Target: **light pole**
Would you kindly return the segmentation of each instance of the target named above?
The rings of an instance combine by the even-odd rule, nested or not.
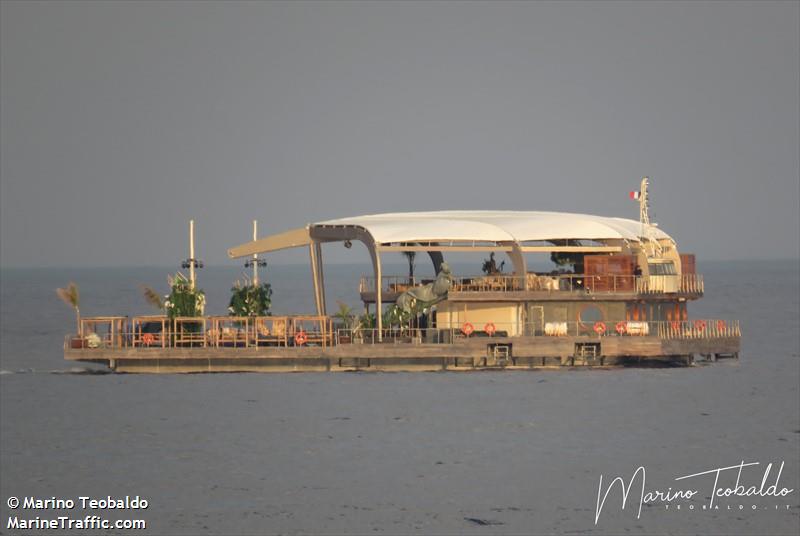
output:
[[[194,220],[190,220],[189,225],[189,258],[182,262],[181,267],[185,269],[189,269],[190,288],[195,289],[196,285],[196,269],[203,268],[203,261],[198,261],[195,257],[194,234]]]
[[[252,260],[245,261],[245,268],[252,266],[253,270],[253,276],[252,281],[253,287],[257,287],[259,283],[258,272],[258,267],[267,267],[267,262],[264,260],[259,260],[257,252],[252,256]],[[257,220],[253,220],[253,241],[257,241]]]

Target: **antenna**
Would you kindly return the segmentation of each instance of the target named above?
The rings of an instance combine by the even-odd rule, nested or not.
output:
[[[656,239],[654,229],[654,224],[651,224],[649,213],[649,178],[643,176],[640,187],[640,195],[639,199],[640,207],[640,235],[643,239],[647,239],[652,248],[652,252],[650,256],[657,257],[661,257],[663,253],[663,249]]]
[[[649,178],[643,176],[640,187],[640,196],[639,200],[640,204],[640,222],[642,226],[642,231],[644,231],[645,226],[650,225],[649,213],[648,212],[649,205],[648,192]]]

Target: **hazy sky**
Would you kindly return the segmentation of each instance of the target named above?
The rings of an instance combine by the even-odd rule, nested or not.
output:
[[[208,263],[225,263],[227,247],[249,240],[254,217],[263,235],[330,218],[389,211],[471,208],[573,211],[638,218],[638,206],[626,198],[644,175],[651,175],[655,220],[678,241],[679,247],[704,259],[796,257],[800,254],[800,2],[654,2],[402,3],[21,2],[3,1],[0,10],[0,262],[4,265],[174,264],[186,256],[187,219],[196,219],[200,256]],[[305,260],[304,251],[274,256],[277,261]],[[336,247],[327,259],[347,260],[347,249]]]

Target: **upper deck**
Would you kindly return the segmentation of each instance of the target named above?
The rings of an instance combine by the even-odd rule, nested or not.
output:
[[[675,240],[640,212],[640,221],[592,215],[534,211],[443,211],[376,214],[320,222],[244,243],[229,250],[229,257],[239,258],[297,247],[308,247],[317,315],[327,313],[322,245],[339,242],[349,249],[356,240],[365,246],[372,264],[372,278],[363,277],[360,291],[362,301],[382,310],[384,302],[394,302],[403,291],[426,281],[399,276],[384,277],[383,264],[387,254],[427,254],[437,275],[451,253],[490,254],[486,262],[493,263],[495,255],[504,255],[512,275],[504,275],[498,265],[490,264],[483,276],[455,278],[447,299],[453,302],[587,301],[602,296],[604,301],[684,301],[701,297],[703,292],[702,277],[694,274],[694,262],[683,264],[685,254],[679,252]],[[557,266],[571,266],[578,274],[555,275],[530,273],[527,256],[532,254],[549,254]],[[377,315],[377,329],[382,329],[382,315]],[[646,204],[640,201],[640,209],[646,209]]]
[[[528,273],[525,279],[514,275],[486,275],[462,277],[454,277],[448,296],[449,301],[580,301],[601,297],[605,300],[616,301],[627,301],[635,299],[644,299],[651,301],[684,299],[693,300],[703,296],[704,286],[702,275],[692,274],[653,276],[565,274],[546,274]],[[433,280],[397,275],[381,277],[382,302],[393,302],[410,287],[431,282]],[[361,276],[359,288],[361,299],[366,303],[375,303],[376,293],[375,277]]]

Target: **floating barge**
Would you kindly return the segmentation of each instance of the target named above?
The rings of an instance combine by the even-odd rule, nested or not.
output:
[[[230,248],[230,258],[242,258],[300,246],[309,250],[316,310],[314,315],[297,316],[168,318],[164,316],[83,318],[81,333],[96,333],[94,348],[72,334],[65,338],[64,356],[66,360],[102,363],[119,372],[350,371],[388,371],[514,369],[549,367],[602,367],[628,365],[691,365],[698,356],[711,360],[739,356],[741,332],[737,320],[689,319],[687,304],[704,296],[703,277],[695,272],[694,255],[680,253],[673,238],[648,221],[645,203],[640,220],[552,212],[456,211],[383,214],[320,222]],[[362,242],[369,252],[374,273],[361,277],[360,296],[366,310],[380,311],[409,293],[447,277],[447,293],[420,312],[406,325],[384,325],[383,315],[377,314],[375,328],[366,329],[338,324],[328,315],[321,245],[340,241],[348,248],[354,240]],[[509,273],[500,272],[492,263],[482,275],[451,275],[443,259],[452,252],[504,254],[512,266]],[[431,260],[438,280],[418,280],[415,276],[383,275],[382,256],[398,252],[425,253]],[[530,252],[571,256],[577,273],[529,272],[526,257]]]

